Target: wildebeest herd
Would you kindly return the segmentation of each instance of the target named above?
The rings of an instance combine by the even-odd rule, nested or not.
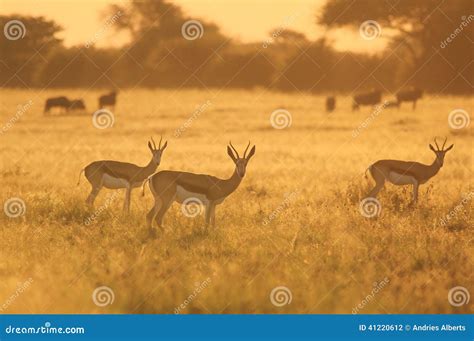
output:
[[[413,109],[416,109],[417,100],[421,98],[423,93],[421,89],[413,87],[406,89],[402,90],[396,93],[396,100],[388,100],[384,101],[383,106],[386,108],[395,107],[399,108],[403,102],[412,102]],[[382,91],[377,89],[373,89],[367,92],[355,94],[353,97],[352,106],[353,111],[359,110],[360,106],[369,106],[379,104],[382,100]],[[331,112],[335,109],[336,103],[336,98],[333,96],[328,96],[326,99],[326,111]]]
[[[51,109],[55,108],[59,109],[61,113],[64,112],[68,113],[70,112],[85,111],[86,107],[83,99],[70,99],[65,96],[60,96],[58,97],[48,98],[45,103],[44,111],[44,115],[50,115]],[[115,108],[117,92],[115,91],[110,92],[110,93],[100,96],[98,102],[98,108],[101,109],[108,107]]]

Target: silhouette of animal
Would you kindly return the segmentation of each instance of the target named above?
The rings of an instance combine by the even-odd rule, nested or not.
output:
[[[83,100],[81,99],[75,99],[70,101],[70,104],[68,108],[70,110],[85,110],[86,108],[86,107]]]
[[[354,95],[353,100],[352,110],[358,110],[361,105],[373,105],[377,104],[381,102],[381,98],[382,96],[381,91],[374,89],[372,91],[364,93],[362,93]]]
[[[326,111],[328,112],[332,112],[335,108],[336,102],[336,98],[333,96],[328,96],[326,99]]]
[[[371,165],[367,170],[368,170],[376,183],[374,187],[367,196],[375,198],[376,196],[383,187],[386,180],[395,185],[413,185],[413,203],[416,203],[418,196],[418,187],[423,184],[436,175],[444,164],[444,158],[446,153],[453,148],[453,144],[446,149],[444,149],[447,139],[445,139],[441,148],[440,149],[435,139],[436,150],[430,143],[429,147],[435,154],[435,159],[431,165],[427,165],[411,161],[387,160],[380,160]]]
[[[113,91],[108,94],[103,95],[99,97],[99,109],[101,109],[107,106],[114,107],[115,107],[116,101],[117,92]]]
[[[151,235],[154,235],[153,224],[154,220],[161,229],[164,215],[174,201],[185,204],[190,201],[196,204],[196,202],[200,203],[206,207],[206,226],[212,221],[212,225],[215,226],[215,207],[220,204],[232,193],[237,189],[245,175],[248,162],[255,153],[255,146],[252,147],[248,155],[246,155],[250,145],[250,141],[241,158],[236,150],[230,142],[226,149],[229,156],[235,164],[235,168],[231,177],[227,179],[222,179],[209,175],[199,174],[177,171],[162,171],[153,175],[148,179],[149,183],[149,187],[154,197],[155,201],[154,205],[146,217],[148,227]]]
[[[94,200],[99,193],[102,187],[113,189],[117,189],[126,188],[126,194],[123,209],[125,211],[130,211],[131,192],[133,188],[140,187],[149,176],[155,172],[161,161],[162,154],[167,146],[167,141],[161,148],[161,137],[158,149],[152,137],[150,142],[148,142],[148,147],[152,153],[152,157],[150,161],[146,166],[142,167],[130,163],[107,160],[96,161],[91,163],[80,171],[78,185],[80,182],[80,177],[83,172],[93,188],[86,201],[89,206],[93,206]]]
[[[422,90],[418,88],[411,88],[409,89],[403,90],[399,92],[396,94],[397,100],[400,104],[403,102],[413,102],[412,106],[413,110],[417,108],[416,107],[417,100],[421,98],[423,94]]]
[[[58,108],[58,107],[63,109],[67,112],[71,103],[69,99],[68,98],[64,96],[59,96],[61,97],[48,98],[45,103],[44,112],[45,115],[49,114],[51,109],[54,108]]]

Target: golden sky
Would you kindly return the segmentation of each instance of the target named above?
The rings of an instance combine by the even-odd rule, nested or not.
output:
[[[269,35],[269,31],[283,25],[287,28],[302,32],[312,39],[322,36],[326,34],[324,29],[316,25],[316,15],[326,0],[173,0],[175,4],[179,5],[188,16],[213,21],[219,26],[226,35],[244,42],[264,41]],[[122,1],[120,0],[0,0],[0,14],[16,14],[42,16],[57,21],[64,29],[61,37],[67,46],[84,44],[88,40],[103,26],[108,17],[106,14],[108,5]],[[352,32],[344,31],[326,36],[333,41],[338,49],[358,51],[379,50],[382,45],[380,40],[370,41],[362,39],[356,31]],[[97,46],[119,46],[126,42],[126,35],[117,35],[110,29],[106,34],[106,38],[99,41]]]

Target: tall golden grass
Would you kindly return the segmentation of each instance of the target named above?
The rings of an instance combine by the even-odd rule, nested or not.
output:
[[[467,313],[473,305],[453,306],[448,301],[448,291],[455,286],[463,286],[472,292],[473,230],[472,200],[465,201],[446,224],[440,223],[472,190],[472,127],[453,131],[446,118],[453,109],[462,108],[472,112],[472,101],[466,97],[425,96],[414,112],[407,103],[400,109],[386,109],[374,116],[372,108],[365,107],[359,112],[350,112],[350,97],[339,96],[336,112],[324,113],[324,95],[273,93],[259,88],[251,91],[131,90],[119,93],[113,127],[101,130],[93,126],[90,113],[95,110],[99,91],[61,90],[38,92],[3,89],[0,96],[1,120],[6,125],[0,134],[1,194],[2,203],[15,196],[25,201],[26,213],[16,219],[0,214],[0,307],[3,313],[174,313],[178,307],[184,313]],[[145,215],[152,205],[152,196],[147,188],[143,198],[140,190],[133,190],[131,215],[121,213],[124,191],[103,190],[96,200],[95,209],[89,209],[83,204],[91,188],[85,179],[76,187],[79,171],[90,162],[101,159],[114,159],[144,165],[151,159],[146,140],[161,135],[170,142],[159,169],[181,170],[227,177],[233,172],[233,164],[225,150],[229,139],[241,151],[250,139],[257,147],[256,155],[249,163],[246,176],[238,189],[216,209],[217,229],[204,228],[204,217],[189,218],[183,215],[179,204],[174,204],[165,217],[166,233],[149,240],[145,224]],[[420,188],[419,204],[410,207],[411,188],[387,185],[379,197],[383,209],[377,218],[368,218],[361,215],[358,204],[374,183],[363,175],[367,167],[377,159],[390,158],[431,163],[435,157],[428,147],[434,136],[446,136],[456,146],[447,155],[441,172]],[[84,98],[88,106],[88,115],[43,117],[42,112],[45,98],[60,94]],[[291,126],[280,130],[270,124],[270,113],[279,108],[289,110],[292,121]],[[102,307],[92,300],[94,289],[107,285],[113,292],[114,302]],[[273,305],[270,296],[273,289],[284,285],[291,293],[291,302],[282,306]],[[18,106],[29,102],[33,103],[23,114],[17,115]],[[32,281],[24,290],[17,290],[26,281]],[[383,281],[389,281],[383,287],[373,290]]]

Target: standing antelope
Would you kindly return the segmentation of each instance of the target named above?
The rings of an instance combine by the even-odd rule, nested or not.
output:
[[[186,199],[193,199],[202,203],[206,208],[206,224],[208,225],[212,220],[212,225],[215,226],[215,211],[216,205],[221,204],[224,200],[227,197],[237,189],[245,174],[248,162],[255,153],[255,146],[252,147],[247,157],[246,154],[251,142],[249,142],[242,159],[231,143],[227,148],[227,152],[229,156],[235,164],[235,169],[231,177],[227,179],[222,179],[209,175],[199,174],[177,171],[162,171],[155,174],[149,178],[149,186],[155,200],[154,206],[147,215],[147,225],[151,233],[154,234],[153,224],[154,219],[161,229],[164,215],[174,201],[184,203]]]
[[[425,183],[431,178],[436,175],[443,165],[446,152],[452,149],[454,145],[453,144],[444,150],[447,138],[444,141],[443,145],[440,149],[435,139],[434,141],[437,148],[436,151],[430,143],[429,145],[430,149],[435,153],[436,157],[431,165],[427,165],[411,161],[387,160],[380,160],[371,165],[368,169],[376,183],[375,187],[369,192],[368,197],[375,197],[383,187],[386,180],[396,185],[413,185],[413,202],[416,203],[418,196],[418,186]]]
[[[145,167],[141,167],[134,164],[123,162],[107,160],[95,161],[84,168],[79,175],[78,185],[80,180],[80,175],[84,172],[86,177],[92,186],[92,190],[85,202],[92,207],[95,199],[102,187],[113,189],[126,188],[126,194],[123,209],[125,211],[130,211],[130,206],[131,192],[133,188],[140,187],[149,176],[155,172],[161,161],[161,157],[163,152],[167,146],[167,141],[161,148],[161,137],[158,149],[152,137],[150,142],[148,142],[148,147],[152,153],[152,157],[150,161]]]

